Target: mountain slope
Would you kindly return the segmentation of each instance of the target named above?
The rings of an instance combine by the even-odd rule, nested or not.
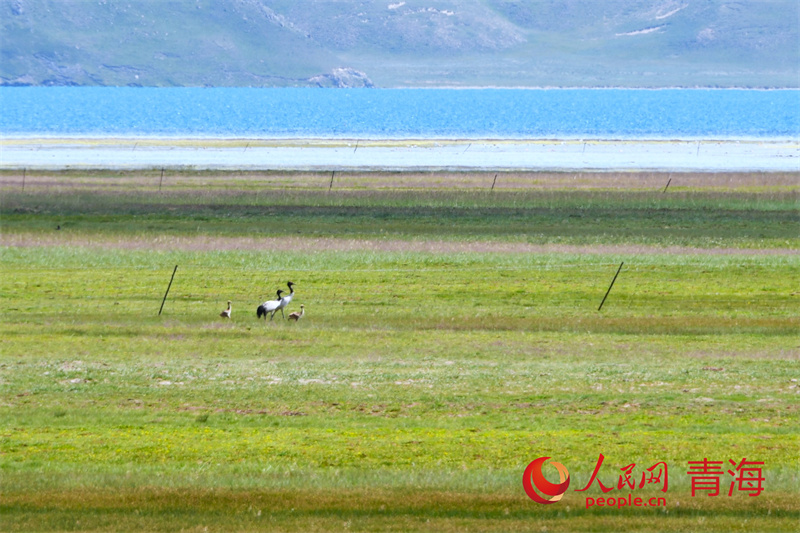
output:
[[[512,0],[389,0],[381,2],[354,0],[139,0],[130,2],[69,0],[1,0],[0,84],[14,85],[275,86],[655,86],[719,86],[798,87],[800,64],[800,4],[795,0],[761,0],[757,2],[726,0],[609,0],[605,1],[573,0],[528,1]]]

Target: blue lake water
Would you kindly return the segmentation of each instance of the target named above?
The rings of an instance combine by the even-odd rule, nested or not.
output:
[[[86,136],[266,138],[330,138],[553,139],[800,139],[800,90],[667,89],[655,90],[611,89],[331,89],[5,87],[0,89],[0,134],[20,136]]]

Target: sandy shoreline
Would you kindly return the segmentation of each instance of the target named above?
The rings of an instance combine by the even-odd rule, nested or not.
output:
[[[461,171],[473,170],[606,171],[791,172],[800,171],[800,140],[639,141],[625,140],[436,140],[210,139],[2,138],[0,142],[0,169],[33,169],[46,170],[91,169],[132,170],[158,168],[212,170]]]

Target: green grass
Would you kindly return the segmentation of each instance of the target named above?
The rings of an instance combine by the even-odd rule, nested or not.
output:
[[[329,174],[297,173],[213,175],[180,173],[166,176],[167,186],[160,190],[161,176],[144,173],[93,174],[88,176],[29,176],[27,189],[6,186],[0,208],[5,232],[50,232],[57,226],[68,232],[116,235],[307,236],[371,239],[489,241],[573,244],[636,244],[640,245],[751,248],[799,248],[797,182],[782,174],[773,186],[768,179],[736,176],[730,179],[742,182],[731,187],[721,178],[708,179],[713,185],[703,185],[696,175],[677,175],[669,195],[661,191],[668,178],[650,174],[640,180],[623,175],[590,175],[577,180],[571,175],[508,173],[499,178],[506,188],[490,191],[491,177],[467,173],[453,175],[377,173],[338,176],[335,191],[329,191]],[[449,180],[464,189],[445,189]],[[633,188],[619,189],[619,181]],[[574,185],[591,188],[573,190]]]
[[[60,216],[81,217],[76,199],[35,194],[3,197],[3,238],[30,239],[29,245],[0,247],[0,298],[6,311],[0,324],[0,531],[259,530],[301,531],[362,530],[599,531],[794,530],[800,514],[798,486],[798,293],[800,257],[781,246],[759,254],[684,252],[557,253],[379,251],[368,241],[349,250],[278,249],[129,249],[130,238],[151,234],[179,244],[182,232],[143,229],[113,210],[133,206],[125,194],[88,195],[87,213],[106,209],[112,230],[95,220],[61,231],[84,240],[84,246],[42,244],[47,208]],[[306,202],[354,210],[350,225],[344,218],[342,234],[353,240],[370,221],[375,230],[388,226],[375,209],[431,210],[467,234],[468,221],[447,215],[459,201],[468,209],[507,209],[513,194],[494,200],[473,194],[395,192],[361,198],[344,193],[296,196]],[[636,462],[635,476],[660,460],[670,465],[666,508],[587,509],[581,493],[601,452],[606,458],[599,475],[605,485],[615,485],[623,466]],[[687,460],[763,460],[765,492],[754,499],[741,492],[728,497],[725,478],[720,497],[691,496]],[[562,502],[542,507],[526,497],[519,482],[526,464],[544,454],[566,465],[574,479]],[[255,307],[291,279],[298,285],[290,311],[306,305],[306,315],[299,323],[256,321]],[[221,215],[199,223],[201,235],[242,236],[232,190],[208,195]],[[562,194],[561,203],[648,212],[639,194]],[[791,197],[736,199],[746,216],[740,227],[756,231],[771,209],[791,216]],[[397,239],[462,240],[458,232],[435,232],[433,224],[423,232],[396,232]],[[596,310],[620,261],[626,263],[601,313]],[[161,210],[160,197],[143,195],[137,213]],[[199,215],[191,209],[192,189],[171,221]],[[326,213],[308,209],[299,220],[321,226]],[[157,311],[175,264],[178,269],[161,317]],[[225,322],[216,315],[233,300],[233,319]],[[633,490],[633,496],[661,496],[654,486]],[[265,208],[282,205],[278,193],[258,204]],[[481,235],[482,241],[505,242],[501,231]],[[740,243],[733,227],[725,246]],[[705,202],[689,193],[680,202]],[[525,209],[542,198],[530,193]],[[730,203],[741,191],[722,196]],[[657,247],[665,236],[647,241]]]

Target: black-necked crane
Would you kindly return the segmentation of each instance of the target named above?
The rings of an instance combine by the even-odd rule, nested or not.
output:
[[[282,299],[281,294],[285,291],[281,290],[277,290],[277,300],[269,300],[258,306],[257,311],[257,316],[259,319],[263,316],[266,321],[267,314],[271,313],[270,320],[272,320],[275,313],[282,303]]]
[[[290,290],[290,294],[281,298],[281,303],[278,309],[280,309],[284,320],[286,317],[283,311],[283,308],[287,307],[293,298],[294,292],[293,287],[294,283],[290,281],[286,283]]]
[[[291,320],[297,321],[304,316],[304,304],[299,307],[301,308],[300,312],[294,312],[289,315],[288,319]]]
[[[220,317],[225,318],[231,318],[231,312],[232,310],[231,305],[231,301],[227,301],[227,309],[223,310],[220,314]]]

